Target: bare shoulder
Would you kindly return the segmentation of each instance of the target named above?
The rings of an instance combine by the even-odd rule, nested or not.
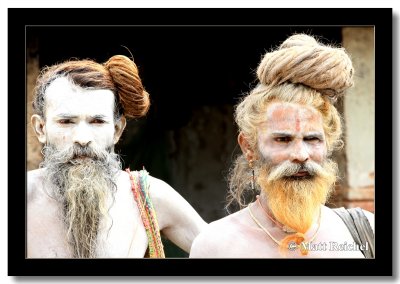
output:
[[[43,179],[44,169],[36,169],[27,172],[27,196],[28,202],[31,202],[35,200],[40,197],[43,192],[42,189]]]
[[[195,221],[192,217],[197,214],[189,203],[172,187],[166,182],[158,178],[148,175],[149,185],[149,194],[160,221],[160,226],[165,227],[173,225],[173,223],[186,217]]]
[[[169,196],[174,193],[174,191],[171,186],[170,186],[165,182],[161,180],[150,175],[146,175],[145,177],[147,180],[149,195],[154,206],[157,207],[159,203],[163,205]],[[139,173],[132,170],[130,175],[127,171],[120,170],[116,178],[119,190],[122,190],[122,193],[127,193],[132,191],[132,181],[135,177],[135,173]]]
[[[157,178],[150,175],[148,177],[149,181],[149,185],[150,185],[149,190],[151,197],[157,199],[162,199],[167,198],[173,196],[178,193],[168,184],[168,183],[158,178]]]
[[[187,201],[170,185],[166,182],[160,179],[150,175],[148,177],[149,190],[149,194],[155,208],[161,211],[168,210],[174,210],[180,207],[180,206],[184,206],[188,205]]]
[[[27,172],[27,181],[29,186],[35,185],[38,180],[43,179],[44,169],[41,168],[39,169],[32,170]]]
[[[116,182],[118,186],[118,190],[122,190],[125,192],[130,192],[132,187],[131,178],[127,171],[119,170],[116,176]]]
[[[148,174],[145,178],[147,179],[149,194],[153,203],[163,200],[169,196],[174,195],[175,191],[171,186],[162,180],[154,177]],[[133,175],[130,175],[128,172],[120,170],[118,174],[117,179],[118,186],[124,190],[128,190],[131,191],[132,187],[132,183],[131,179]]]
[[[156,198],[157,199],[162,198],[169,194],[170,194],[175,191],[172,187],[162,180],[154,177],[149,174],[145,176],[147,178],[147,182],[149,186],[149,193],[152,199]],[[124,184],[124,188],[128,184],[130,189],[131,186],[131,181],[132,175],[131,175],[126,171],[120,171],[117,178],[119,184]],[[140,171],[131,171],[131,173],[137,173]]]
[[[192,245],[190,253],[190,258],[210,258],[227,257],[231,248],[235,246],[248,229],[247,221],[245,222],[244,210],[242,210],[232,214],[210,223],[202,231],[195,239]]]
[[[248,224],[247,208],[245,208],[220,219],[210,223],[215,229],[221,230],[221,232],[225,232],[227,228],[230,228],[230,230],[235,231],[242,230],[244,226]]]

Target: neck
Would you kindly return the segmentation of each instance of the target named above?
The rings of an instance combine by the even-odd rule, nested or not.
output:
[[[268,206],[268,203],[265,194],[261,193],[258,197],[257,195],[257,202],[264,216],[265,217],[266,217],[272,222],[271,225],[274,226],[278,227],[278,228],[286,233],[295,233],[296,231],[283,224],[277,220],[271,211]]]
[[[283,231],[283,232],[292,234],[298,232],[294,229],[293,229],[289,226],[288,225],[281,222],[276,218],[270,209],[268,205],[268,202],[267,197],[265,193],[261,192],[259,196],[257,196],[256,207],[259,208],[260,214],[262,214],[264,220],[267,220],[271,225],[271,227],[276,227]],[[313,224],[307,229],[309,230],[313,227],[318,220],[320,211],[320,207],[315,213]]]

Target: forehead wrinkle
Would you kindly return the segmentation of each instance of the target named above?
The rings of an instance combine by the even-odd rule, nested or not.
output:
[[[320,132],[322,129],[322,115],[315,109],[309,106],[291,103],[283,103],[275,102],[270,104],[266,111],[265,121],[261,123],[260,131],[262,132],[274,130],[275,131],[304,132],[314,131],[315,132]]]

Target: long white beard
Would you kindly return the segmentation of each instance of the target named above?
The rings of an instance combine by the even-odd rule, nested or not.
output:
[[[73,251],[73,256],[77,258],[91,258],[96,257],[96,249],[98,246],[98,235],[101,219],[107,216],[108,209],[107,200],[114,195],[116,188],[114,181],[115,174],[121,169],[118,155],[104,150],[97,150],[89,148],[83,148],[76,146],[60,151],[51,146],[46,146],[43,150],[45,161],[40,165],[46,168],[46,184],[52,188],[50,193],[63,207],[62,214],[62,218],[67,230],[67,235]],[[86,158],[77,158],[82,156]]]

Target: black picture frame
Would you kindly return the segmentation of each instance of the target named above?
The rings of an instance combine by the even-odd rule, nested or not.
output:
[[[387,157],[392,157],[391,150],[376,138],[376,183],[375,204],[376,258],[371,260],[349,259],[310,259],[306,260],[288,259],[188,259],[184,258],[164,259],[29,259],[25,258],[26,240],[25,222],[26,212],[26,112],[25,108],[26,88],[26,44],[27,28],[33,26],[56,26],[74,25],[90,27],[143,25],[150,26],[185,26],[189,29],[198,26],[229,26],[233,27],[282,26],[298,27],[303,26],[315,27],[344,26],[373,26],[375,30],[376,118],[375,137],[384,137],[387,142],[392,134],[382,131],[392,128],[392,105],[389,98],[392,93],[392,76],[388,76],[392,70],[392,8],[373,8],[289,9],[250,8],[240,9],[231,8],[217,9],[99,9],[8,8],[8,145],[9,149],[8,164],[8,181],[8,276],[63,276],[67,275],[84,276],[228,276],[291,276],[295,275],[314,276],[387,276],[393,274],[392,199],[392,171],[382,171],[393,163],[387,163]]]

